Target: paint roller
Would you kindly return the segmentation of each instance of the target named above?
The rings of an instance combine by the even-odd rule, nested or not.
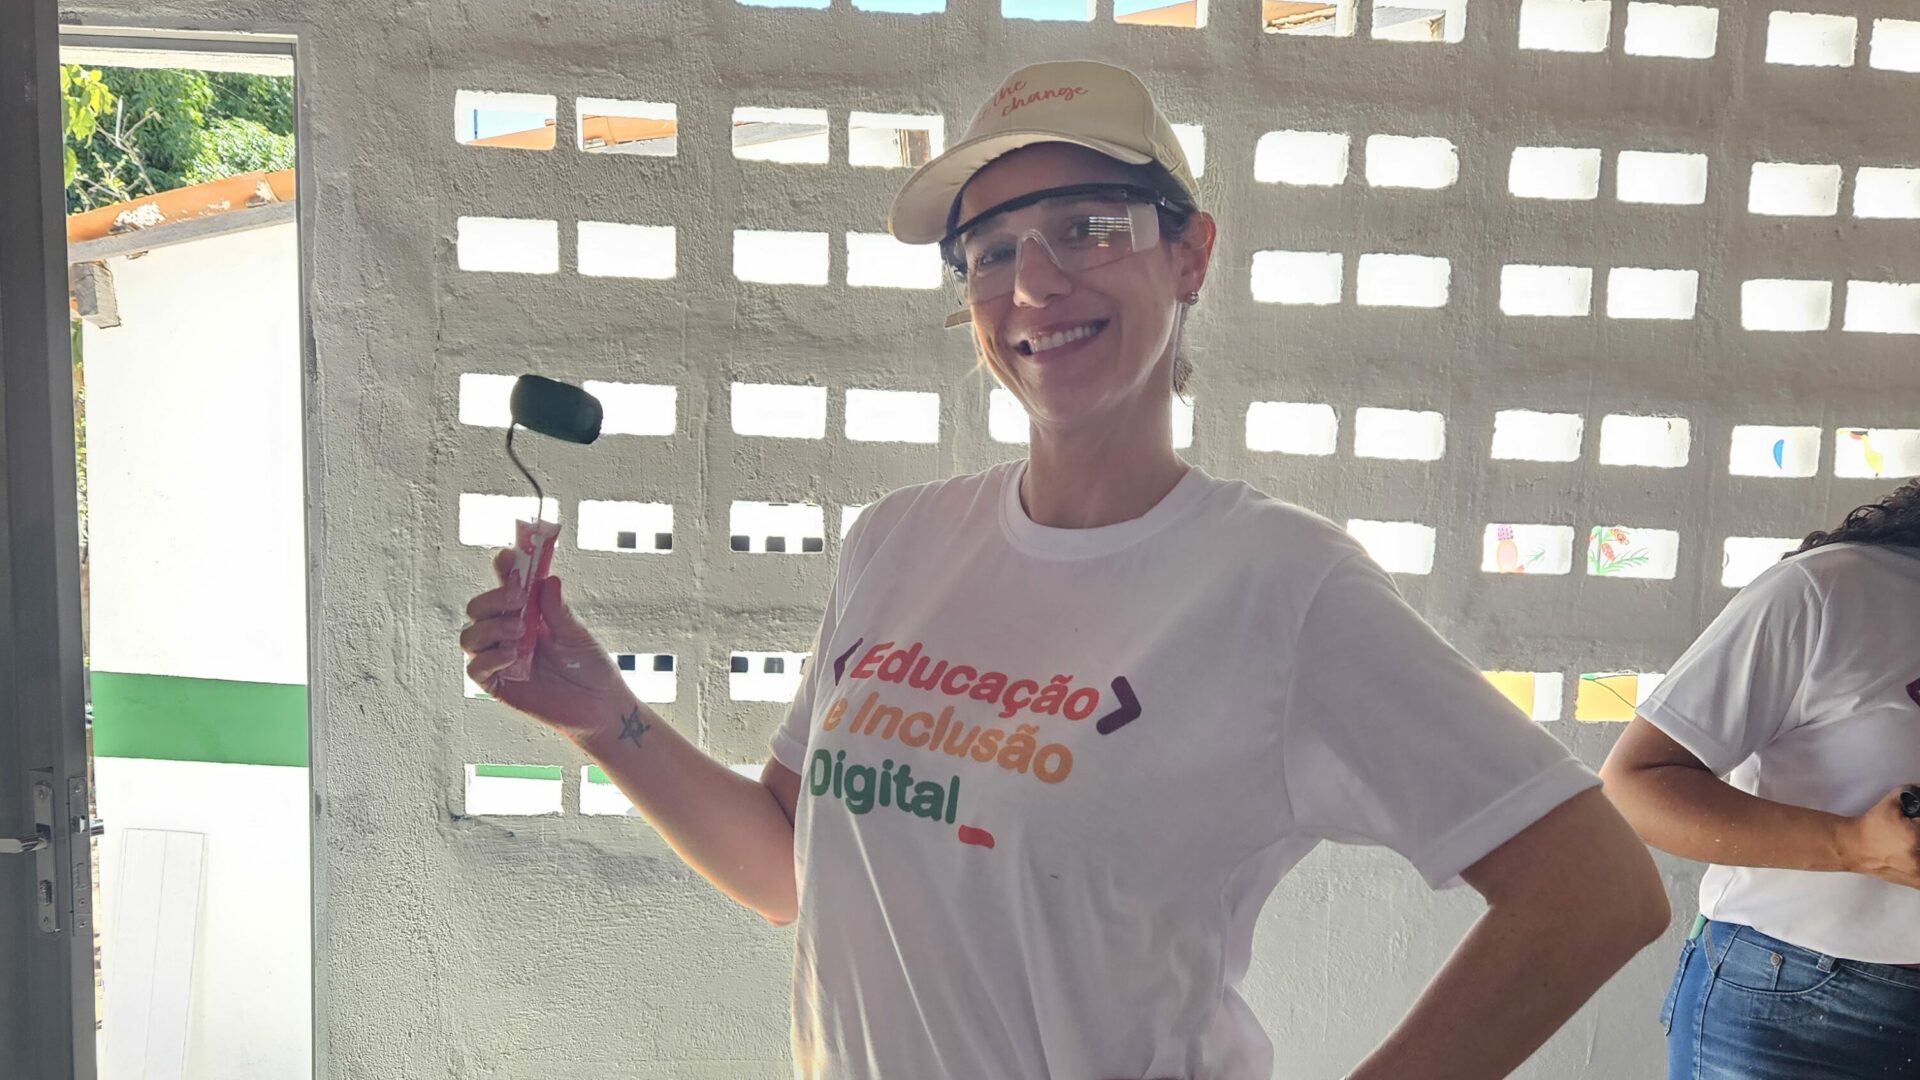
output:
[[[600,401],[582,388],[533,374],[524,374],[516,380],[509,400],[511,420],[505,437],[508,456],[535,492],[535,510],[530,520],[517,520],[511,580],[525,584],[527,603],[522,612],[523,633],[514,662],[500,672],[500,678],[522,681],[530,676],[532,655],[542,626],[537,597],[538,585],[548,577],[560,524],[544,520],[545,490],[514,449],[515,433],[522,428],[562,441],[586,445],[598,440],[604,416]]]
[[[525,374],[516,379],[510,398],[510,411],[513,424],[555,439],[586,445],[597,441],[603,421],[603,407],[595,396],[576,386],[533,374]],[[514,431],[510,425],[509,440]]]

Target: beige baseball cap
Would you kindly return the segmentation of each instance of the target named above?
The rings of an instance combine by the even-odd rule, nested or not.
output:
[[[898,193],[889,216],[889,231],[904,244],[928,244],[944,239],[953,205],[965,184],[984,166],[1011,151],[1039,143],[1061,142],[1082,146],[1133,166],[1157,162],[1168,170],[1197,204],[1197,189],[1186,156],[1172,128],[1139,78],[1123,68],[1091,60],[1045,62],[1025,67],[1009,76],[973,118],[961,141],[914,173]]]

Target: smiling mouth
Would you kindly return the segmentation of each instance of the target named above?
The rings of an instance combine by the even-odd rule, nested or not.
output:
[[[1106,328],[1107,320],[1096,320],[1054,333],[1036,336],[1016,342],[1015,348],[1022,356],[1035,356],[1094,337]]]

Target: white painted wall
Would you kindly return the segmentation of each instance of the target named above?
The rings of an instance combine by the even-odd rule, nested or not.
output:
[[[120,886],[122,844],[118,840],[131,828],[204,833],[206,839],[201,917],[194,949],[185,1080],[307,1080],[311,1075],[311,964],[308,769],[286,767],[104,758],[95,761],[98,807],[109,828],[98,842],[102,886],[98,900],[99,925],[111,929],[125,896]],[[110,929],[102,944],[107,1017],[113,1016],[119,958]],[[110,1023],[101,1036],[109,1045],[115,1034]],[[101,1080],[130,1080],[102,1073]]]
[[[112,329],[84,328],[90,521],[91,660],[94,670],[296,684],[307,682],[297,228],[291,222],[110,259],[122,324]]]
[[[89,464],[91,659],[93,670],[291,684],[307,682],[297,230],[291,222],[110,259],[122,324],[112,329],[84,328]],[[99,842],[106,1016],[112,1018],[114,994],[141,992],[116,976],[115,916],[120,903],[151,901],[121,888],[122,838],[132,828],[205,834],[204,891],[193,956],[185,1080],[304,1080],[311,1075],[311,889],[307,768],[103,758],[94,763],[98,805],[108,830]]]

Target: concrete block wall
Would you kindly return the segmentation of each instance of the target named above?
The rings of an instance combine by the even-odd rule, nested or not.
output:
[[[1371,2],[1349,38],[1265,34],[1252,0],[1214,1],[1200,30],[1116,25],[1107,0],[1084,23],[1008,20],[992,1],[956,0],[930,15],[750,7],[730,1],[534,5],[86,0],[66,7],[86,22],[299,33],[311,281],[310,484],[315,610],[317,1008],[327,1077],[783,1076],[787,938],[711,894],[633,818],[578,812],[595,798],[564,745],[463,690],[455,634],[488,552],[461,540],[462,495],[521,495],[493,427],[463,422],[462,376],[523,372],[675,389],[672,435],[610,435],[596,448],[532,447],[571,531],[585,524],[582,499],[671,505],[671,551],[561,549],[575,602],[617,651],[676,658],[672,719],[731,762],[758,760],[781,704],[733,699],[732,656],[805,650],[830,576],[842,512],[900,484],[984,466],[1020,452],[991,435],[992,395],[963,338],[937,329],[951,299],[940,290],[849,285],[848,233],[878,233],[901,171],[848,166],[850,112],[940,114],[951,139],[1005,70],[1042,57],[1099,56],[1143,71],[1175,119],[1204,128],[1208,196],[1224,225],[1215,271],[1190,329],[1197,362],[1191,459],[1337,518],[1425,526],[1370,532],[1420,610],[1488,670],[1560,676],[1503,683],[1596,765],[1618,727],[1573,721],[1592,673],[1658,674],[1723,604],[1727,539],[1794,537],[1920,470],[1912,400],[1920,259],[1906,170],[1920,166],[1912,10],[1900,0],[1710,1],[1684,11],[1621,1],[1472,0],[1441,42],[1374,40]],[[1285,881],[1267,910],[1252,989],[1290,1076],[1338,1076],[1392,1023],[1473,916],[1471,897],[1431,894],[1378,852],[1327,849]],[[1671,941],[1642,957],[1526,1069],[1532,1077],[1630,1077],[1656,1073]],[[555,96],[554,150],[457,145],[448,124],[461,90]],[[675,156],[592,154],[577,150],[575,102],[585,96],[677,105]],[[740,161],[732,150],[733,109],[760,105],[828,111],[826,164]],[[672,277],[603,277],[584,272],[580,221],[673,228]],[[561,766],[560,814],[470,814],[468,765]],[[822,553],[732,550],[734,501],[803,502],[822,507]],[[844,435],[866,389],[938,394],[937,442],[860,442]],[[1346,168],[1319,186],[1256,179],[1262,137],[1279,130],[1347,135]],[[825,262],[792,271],[821,285],[737,279],[736,230],[805,231]],[[735,384],[819,387],[807,438],[740,434]],[[1269,401],[1331,407],[1331,453],[1250,449],[1247,424]],[[552,272],[460,270],[463,217],[535,220],[515,254]],[[1327,450],[1318,410],[1256,434],[1254,443]],[[1513,410],[1576,415],[1582,433],[1567,451],[1564,424],[1501,417]],[[1521,159],[1520,188],[1573,198],[1514,197],[1516,148],[1599,151]],[[1677,911],[1689,910],[1693,871],[1668,863]],[[1297,145],[1267,176],[1317,175]],[[1572,534],[1520,532],[1503,552],[1499,525],[1556,525]],[[657,532],[656,510],[612,531]],[[1593,700],[1639,689],[1594,682]]]

